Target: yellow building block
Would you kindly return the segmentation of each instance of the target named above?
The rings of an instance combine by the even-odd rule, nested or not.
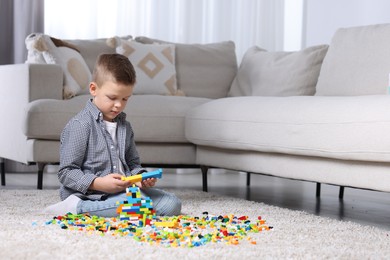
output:
[[[154,226],[159,227],[165,227],[174,228],[178,227],[178,221],[176,220],[172,221],[157,221],[153,223]]]

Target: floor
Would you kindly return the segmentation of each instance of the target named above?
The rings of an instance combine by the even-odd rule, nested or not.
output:
[[[213,169],[208,173],[208,191],[218,194],[237,197],[295,210],[301,210],[313,214],[332,218],[340,220],[356,222],[361,224],[374,226],[390,230],[390,193],[372,191],[348,188],[345,188],[344,196],[343,200],[338,198],[339,188],[336,186],[321,184],[321,197],[316,197],[316,183],[292,180],[254,174],[251,175],[251,184],[248,188],[246,185],[246,173]],[[202,180],[200,170],[194,169],[164,169],[163,178],[157,182],[160,188],[176,188],[202,190]],[[36,173],[30,173],[6,173],[6,186],[0,186],[0,189],[36,189],[37,176]],[[50,166],[45,169],[43,189],[58,189],[59,183],[57,179],[55,166]]]

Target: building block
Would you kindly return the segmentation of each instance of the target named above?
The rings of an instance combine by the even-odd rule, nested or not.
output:
[[[148,197],[142,198],[140,190],[134,183],[133,186],[126,189],[126,197],[127,197],[125,201],[117,202],[118,207],[117,208],[117,213],[119,216],[120,220],[125,220],[135,225],[140,226],[150,225],[151,219],[155,218],[156,214],[155,210],[153,208],[153,204],[152,200]]]
[[[139,182],[143,180],[145,180],[149,178],[161,178],[162,176],[162,169],[158,169],[158,170],[153,171],[135,175],[126,177],[125,176],[121,178],[122,180],[129,181],[133,184],[134,183]]]
[[[157,227],[164,227],[173,228],[177,228],[179,225],[177,220],[173,220],[175,221],[157,221],[153,222],[153,225]]]

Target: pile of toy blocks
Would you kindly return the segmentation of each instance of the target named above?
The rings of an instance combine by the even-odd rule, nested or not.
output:
[[[127,187],[126,192],[127,200],[121,202],[117,202],[118,205],[117,212],[121,220],[125,220],[135,225],[140,226],[150,225],[153,218],[155,218],[156,214],[155,210],[153,209],[153,205],[152,200],[148,197],[142,198],[141,193],[139,187],[134,185],[131,187]]]

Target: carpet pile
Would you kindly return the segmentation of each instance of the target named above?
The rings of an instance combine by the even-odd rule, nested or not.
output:
[[[222,243],[209,243],[203,246],[191,248],[170,248],[138,242],[127,236],[117,236],[89,234],[85,232],[65,230],[56,225],[44,224],[54,216],[40,213],[43,208],[58,201],[58,190],[13,190],[1,189],[0,194],[0,259],[7,259],[139,259],[256,259],[260,258],[319,259],[333,258],[344,259],[390,259],[390,230],[385,230],[378,228],[316,216],[300,211],[294,211],[264,204],[192,190],[168,190],[175,193],[183,202],[182,214],[201,217],[205,211],[212,215],[224,215],[247,216],[253,220],[261,216],[272,229],[268,231],[248,234],[255,243],[244,240],[237,245]]]

